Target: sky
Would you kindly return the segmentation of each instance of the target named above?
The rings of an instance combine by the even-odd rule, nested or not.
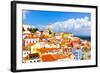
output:
[[[62,12],[58,11],[60,12],[52,11],[44,11],[28,10],[23,10],[23,19],[22,19],[23,21],[23,25],[31,25],[37,28],[42,30],[49,27],[55,32],[70,32],[74,34],[74,35],[83,36],[90,36],[91,34],[91,13],[74,12]]]

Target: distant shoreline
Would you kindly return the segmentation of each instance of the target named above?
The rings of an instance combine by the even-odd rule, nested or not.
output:
[[[78,37],[84,40],[91,41],[91,36],[76,36],[74,37]]]

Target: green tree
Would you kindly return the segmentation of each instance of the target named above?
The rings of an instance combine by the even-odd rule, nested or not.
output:
[[[24,27],[22,27],[22,31],[25,31]]]
[[[32,33],[36,33],[34,32],[38,31],[38,28],[28,28],[26,29]]]

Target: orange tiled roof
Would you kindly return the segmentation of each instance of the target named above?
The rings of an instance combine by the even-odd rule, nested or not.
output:
[[[56,54],[49,54],[45,55],[42,55],[41,58],[43,62],[48,61],[54,61],[60,59],[69,58],[67,56]]]
[[[44,35],[44,34],[40,36],[41,40],[43,38],[48,38],[48,35]]]
[[[45,35],[37,36],[30,34],[26,34],[28,35],[24,38],[32,39],[30,38],[42,38],[40,39],[44,38],[48,38],[48,35]]]
[[[26,34],[28,35],[24,38],[26,39],[26,38],[30,39],[35,38],[39,38],[39,37],[32,34]]]
[[[23,58],[25,60],[29,60],[28,56],[27,56]]]
[[[23,51],[24,50],[28,50],[28,48],[24,46],[22,46]]]
[[[55,51],[53,50],[58,50],[58,48],[41,48],[37,50],[41,52],[41,53],[50,52]]]
[[[42,55],[41,58],[43,62],[49,61],[53,61],[57,60],[57,57],[55,55],[51,54],[46,54],[48,55]]]
[[[34,43],[31,43],[27,44],[27,46],[31,46],[36,44]]]

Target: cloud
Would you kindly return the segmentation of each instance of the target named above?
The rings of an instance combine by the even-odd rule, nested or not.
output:
[[[88,17],[86,17],[82,18],[70,19],[68,19],[68,20],[56,22],[52,24],[47,26],[47,28],[51,28],[53,31],[58,32],[70,32],[76,35],[90,36],[91,34],[91,22]]]
[[[26,19],[26,17],[29,12],[30,11],[23,10],[23,19]]]
[[[35,26],[28,24],[23,24],[24,29],[27,31],[27,28],[37,28]]]

